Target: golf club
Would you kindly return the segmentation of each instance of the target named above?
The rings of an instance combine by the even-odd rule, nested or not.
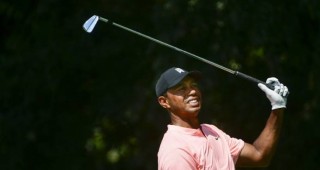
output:
[[[238,71],[235,71],[220,65],[208,60],[191,53],[183,50],[181,49],[156,39],[149,36],[136,31],[129,28],[116,23],[102,17],[95,15],[94,15],[88,19],[84,24],[83,27],[86,32],[91,33],[99,20],[110,24],[114,26],[130,32],[145,38],[162,45],[170,48],[187,55],[191,57],[206,63],[220,69],[239,77],[246,79],[255,83],[260,83],[264,84],[269,88],[273,90],[274,90],[274,86],[271,84],[267,84],[264,82],[255,78],[245,74]]]

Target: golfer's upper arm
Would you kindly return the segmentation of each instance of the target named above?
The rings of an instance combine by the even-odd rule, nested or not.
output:
[[[236,166],[241,167],[264,167],[268,165],[269,163],[269,162],[265,160],[263,156],[252,144],[246,143],[245,144],[241,152],[240,153],[239,157],[236,163]]]

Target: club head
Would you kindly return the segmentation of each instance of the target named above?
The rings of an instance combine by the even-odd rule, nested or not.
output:
[[[97,23],[99,19],[99,16],[95,15],[94,15],[88,19],[83,25],[83,28],[86,32],[91,33]]]

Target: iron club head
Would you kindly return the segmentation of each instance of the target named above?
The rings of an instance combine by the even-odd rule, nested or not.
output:
[[[99,19],[99,16],[95,15],[94,15],[88,19],[83,25],[83,28],[86,32],[91,33],[97,23]]]

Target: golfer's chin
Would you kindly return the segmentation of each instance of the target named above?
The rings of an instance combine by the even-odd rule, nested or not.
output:
[[[195,114],[198,115],[198,113],[199,113],[201,109],[201,105],[197,106],[195,108],[195,106],[188,108],[188,112],[191,114]]]

